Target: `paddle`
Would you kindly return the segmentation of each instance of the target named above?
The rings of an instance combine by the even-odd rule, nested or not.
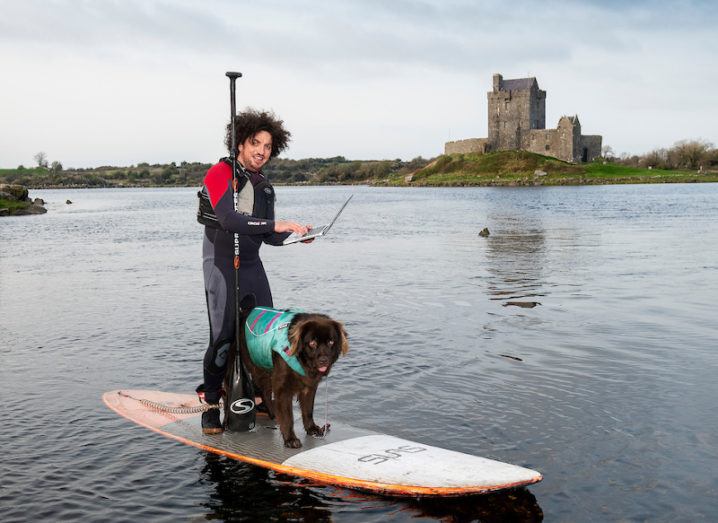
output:
[[[235,283],[235,346],[234,357],[231,361],[231,365],[226,371],[230,373],[228,381],[229,385],[225,410],[225,426],[228,431],[247,431],[253,429],[255,425],[256,408],[253,400],[254,394],[251,380],[241,360],[240,351],[241,322],[240,289],[240,259],[239,234],[234,232],[234,261]],[[239,72],[226,72],[226,76],[230,79],[231,142],[231,155],[233,178],[233,188],[234,210],[238,212],[238,198],[239,184],[237,154],[238,146],[236,132],[236,100],[235,96],[236,86],[236,80],[243,75]]]

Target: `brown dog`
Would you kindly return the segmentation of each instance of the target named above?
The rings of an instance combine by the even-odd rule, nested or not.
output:
[[[297,448],[302,446],[294,431],[292,400],[298,395],[304,428],[309,435],[321,436],[328,430],[328,426],[320,427],[314,422],[313,415],[316,391],[322,378],[327,376],[340,354],[346,354],[348,347],[346,331],[341,323],[323,314],[296,313],[258,308],[242,318],[241,357],[254,382],[261,392],[261,396],[271,418],[276,418],[286,447]],[[271,336],[274,343],[274,349],[264,353],[263,357],[256,357],[255,347],[250,351],[248,344],[254,343],[253,336],[264,337]],[[270,315],[261,320],[257,310],[263,310]],[[282,317],[291,321],[282,323]],[[297,372],[297,363],[301,366]]]

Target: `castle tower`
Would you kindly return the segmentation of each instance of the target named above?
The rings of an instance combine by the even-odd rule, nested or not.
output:
[[[573,116],[562,116],[559,120],[557,128],[558,134],[558,147],[556,153],[556,157],[575,163],[581,161],[581,125],[577,115]]]
[[[538,84],[535,78],[508,79],[504,80],[501,74],[494,74],[493,79],[493,90],[487,93],[488,99],[488,137],[489,147],[493,150],[518,149],[527,147],[529,130],[536,129],[545,129],[545,104],[546,92],[539,89]]]

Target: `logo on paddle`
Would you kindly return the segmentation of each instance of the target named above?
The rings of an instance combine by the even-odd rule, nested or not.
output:
[[[242,398],[235,401],[230,405],[230,410],[235,414],[241,415],[250,412],[254,408],[255,404],[251,399],[246,398]]]

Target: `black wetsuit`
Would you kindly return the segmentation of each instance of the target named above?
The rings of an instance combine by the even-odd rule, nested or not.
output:
[[[257,305],[271,307],[273,303],[269,283],[258,252],[262,244],[280,245],[291,233],[274,233],[274,189],[261,173],[245,172],[254,189],[254,202],[251,216],[235,212],[234,207],[231,163],[221,161],[209,169],[205,177],[203,190],[207,192],[221,229],[205,226],[203,246],[203,267],[205,291],[210,325],[210,342],[204,358],[204,374],[205,398],[208,403],[218,403],[226,366],[227,351],[235,336],[235,297],[234,252],[234,232],[239,233],[240,257],[240,291],[243,296],[251,293],[255,295]]]

